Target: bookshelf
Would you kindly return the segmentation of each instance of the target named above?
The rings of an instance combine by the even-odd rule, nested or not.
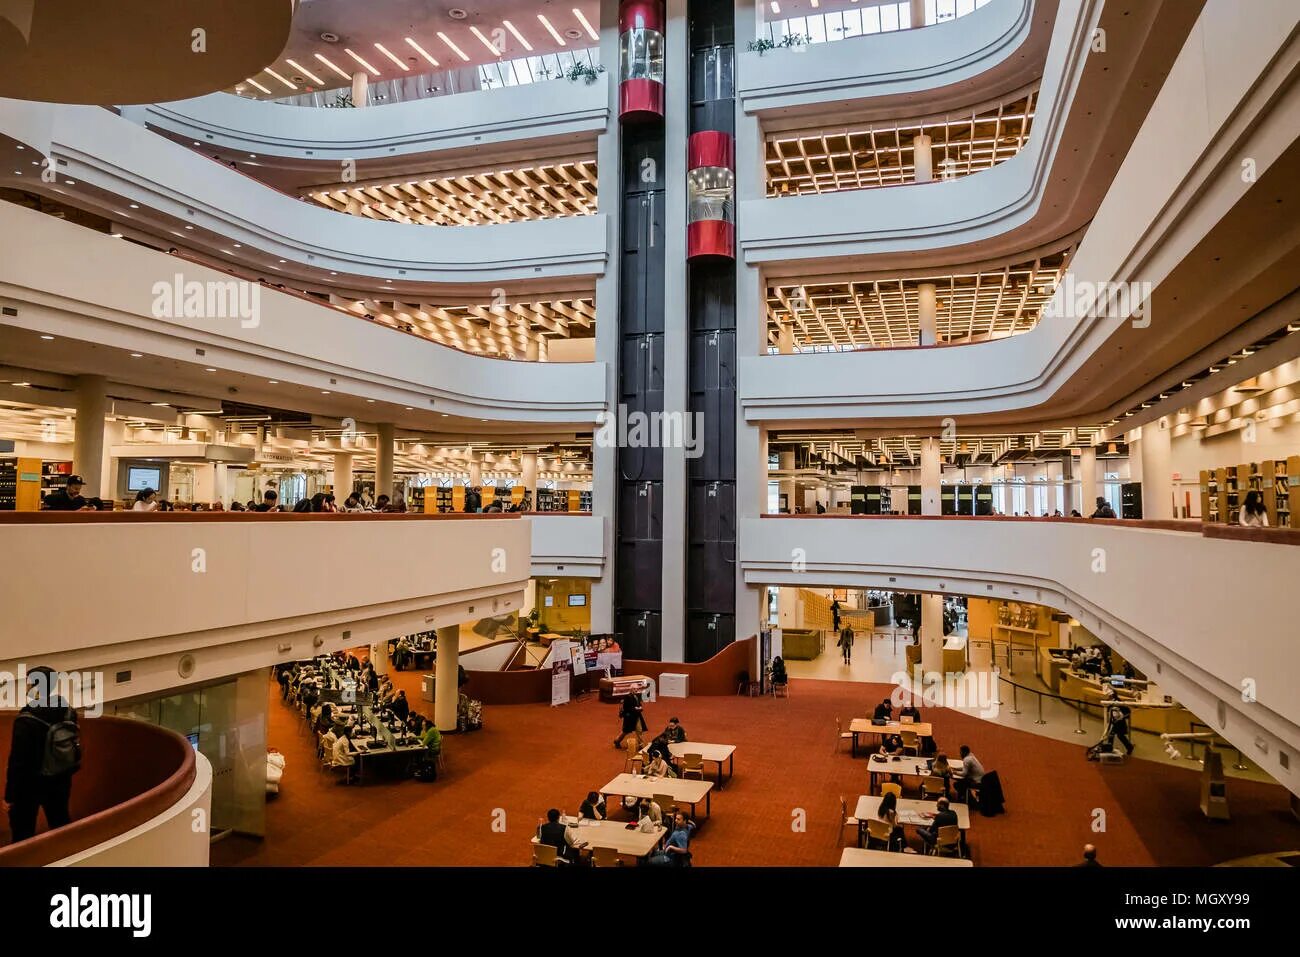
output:
[[[453,505],[452,487],[447,487],[439,486],[436,490],[435,504],[437,512],[443,513],[452,511]]]
[[[1217,470],[1201,470],[1200,475],[1201,505],[1201,517],[1203,522],[1221,522],[1219,508],[1219,486]]]
[[[17,483],[17,459],[5,459],[0,461],[0,511],[16,511]]]
[[[1289,459],[1265,461],[1259,465],[1260,490],[1262,494],[1270,525],[1274,527],[1291,527],[1290,505]]]

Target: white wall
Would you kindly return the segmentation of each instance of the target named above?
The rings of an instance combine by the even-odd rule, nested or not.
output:
[[[531,574],[539,576],[601,577],[605,564],[603,549],[605,517],[594,515],[534,515],[527,519],[532,528]]]

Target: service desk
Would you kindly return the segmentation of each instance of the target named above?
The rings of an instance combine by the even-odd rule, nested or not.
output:
[[[1161,704],[1144,706],[1141,701],[1124,700],[1120,702],[1131,709],[1130,725],[1132,730],[1161,734],[1185,733],[1190,731],[1194,716],[1182,706]],[[1063,669],[1060,675],[1060,696],[1073,701],[1081,700],[1089,703],[1085,707],[1086,713],[1101,718],[1100,700],[1105,687],[1109,687],[1093,676]]]

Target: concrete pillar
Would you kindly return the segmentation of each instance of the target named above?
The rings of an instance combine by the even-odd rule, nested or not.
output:
[[[924,672],[943,672],[942,650],[944,645],[943,624],[943,596],[939,594],[924,594],[920,596],[921,620],[920,634],[921,656],[921,665]]]
[[[537,480],[537,455],[533,453],[523,453],[521,457],[521,484],[532,493],[535,501]]]
[[[914,178],[914,183],[927,183],[933,181],[933,159],[931,138],[925,134],[918,134],[912,141],[914,157],[914,165],[915,169]]]
[[[223,509],[228,509],[230,504],[230,497],[228,475],[228,466],[224,463],[216,463],[214,467],[213,502],[221,502]]]
[[[353,105],[358,108],[368,106],[368,94],[369,76],[363,69],[353,73],[352,80],[351,94]]]
[[[353,454],[346,452],[334,453],[334,464],[332,484],[333,490],[336,497],[336,505],[341,506],[353,489]]]
[[[194,477],[192,499],[194,503],[211,503],[215,498],[215,465],[195,466],[193,471]]]
[[[370,644],[369,649],[369,655],[370,659],[373,664],[375,672],[380,675],[387,674],[389,670],[389,660],[387,652],[387,641],[383,642]]]
[[[937,341],[937,290],[935,284],[926,282],[918,284],[919,345],[924,346],[936,345]]]
[[[437,629],[437,641],[436,652],[434,722],[441,732],[455,731],[457,723],[457,710],[459,694],[458,676],[459,672],[459,624]]]
[[[530,337],[527,341],[526,346],[525,357],[527,361],[539,361],[540,351],[540,344],[538,338]]]
[[[795,499],[796,491],[795,481],[791,478],[781,478],[779,482],[779,495],[786,499],[786,508],[793,515],[797,503]],[[795,468],[795,453],[791,451],[783,451],[778,454],[778,466],[781,471],[789,472]]]
[[[1140,454],[1142,473],[1142,511],[1144,519],[1169,519],[1173,518],[1172,495],[1171,447],[1171,434],[1167,417],[1142,425],[1142,433]]]
[[[1074,457],[1072,453],[1061,460],[1062,471],[1063,497],[1062,511],[1064,516],[1069,516],[1073,508],[1083,512],[1078,503],[1077,488],[1073,480],[1074,476]]]
[[[125,445],[126,423],[119,419],[113,418],[105,421],[104,432],[104,443],[101,474],[101,497],[116,498],[118,482],[117,473],[118,460],[112,456],[111,451],[114,446]]]
[[[941,475],[940,444],[938,438],[926,437],[921,440],[921,458],[920,478],[922,501],[922,515],[941,515],[940,483]]]
[[[392,497],[394,493],[394,469],[395,429],[393,424],[385,423],[377,426],[375,493],[376,498],[382,494]]]
[[[111,495],[111,490],[103,487],[103,473],[105,422],[108,409],[106,391],[107,385],[105,377],[92,375],[77,376],[75,387],[75,406],[73,472],[82,476],[85,482],[82,494],[88,498]]]
[[[780,322],[778,325],[778,354],[784,355],[793,354],[795,350],[794,329],[794,324],[791,322]]]
[[[910,0],[910,28],[918,28],[925,25],[925,7],[924,0]]]
[[[1080,495],[1081,503],[1078,510],[1085,516],[1090,516],[1096,508],[1096,500],[1098,492],[1096,448],[1092,446],[1086,446],[1081,449],[1079,465]]]

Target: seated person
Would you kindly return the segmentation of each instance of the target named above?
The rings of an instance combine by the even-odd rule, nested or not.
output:
[[[645,773],[652,777],[669,778],[673,778],[677,777],[676,770],[660,755],[656,755],[645,768]]]
[[[353,778],[352,770],[355,764],[355,759],[349,731],[346,727],[340,727],[337,732],[337,737],[333,745],[333,755],[332,766],[344,768],[344,778],[343,783],[348,784],[358,779]]]
[[[662,737],[666,739],[669,744],[684,743],[687,739],[686,733],[677,717],[672,717],[662,733]]]
[[[578,859],[578,849],[582,846],[580,842],[575,841],[572,829],[560,822],[561,813],[558,809],[552,808],[547,811],[546,821],[539,823],[538,832],[539,842],[554,847],[559,858],[572,863]]]
[[[888,721],[893,719],[893,706],[890,698],[886,697],[882,702],[875,707],[873,715],[873,720],[884,719]]]
[[[663,824],[663,810],[659,804],[650,798],[641,798],[638,804],[638,819],[648,818],[656,825]]]
[[[778,656],[773,659],[772,665],[771,680],[774,685],[784,685],[788,683],[788,676],[786,670],[785,664],[782,657]]]
[[[887,850],[901,852],[906,846],[904,830],[899,821],[897,806],[897,796],[893,791],[883,794],[877,810],[877,818],[890,826],[890,836],[887,842]]]
[[[940,828],[946,826],[958,826],[958,817],[955,811],[951,810],[949,801],[946,797],[942,797],[937,800],[935,816],[930,827],[917,829],[922,842],[923,850],[927,850],[937,842]]]
[[[689,849],[690,837],[696,826],[694,822],[689,820],[684,812],[679,810],[675,813],[672,828],[665,844],[664,849],[673,864],[677,866],[691,866],[691,853]]]
[[[606,820],[606,804],[597,791],[590,791],[580,806],[579,816],[586,819],[597,820]]]
[[[900,721],[906,717],[910,717],[913,723],[922,723],[921,713],[914,703],[914,699],[909,699],[907,703],[900,708],[898,715]]]
[[[959,750],[961,758],[961,765],[952,770],[957,800],[966,800],[968,792],[972,787],[978,787],[984,775],[984,770],[981,763],[973,754],[968,745],[962,745]]]
[[[325,758],[327,755],[332,763],[333,757],[333,750],[338,737],[335,727],[331,726],[320,736],[318,748],[318,757]]]
[[[648,747],[647,752],[652,758],[657,757],[661,758],[666,761],[671,761],[672,756],[669,748],[667,740],[662,734],[654,739]]]
[[[389,703],[388,707],[399,719],[404,721],[410,712],[409,702],[407,701],[405,690],[397,692],[396,697]]]
[[[881,735],[881,741],[877,753],[890,758],[903,755],[903,748],[901,736],[892,734]]]

